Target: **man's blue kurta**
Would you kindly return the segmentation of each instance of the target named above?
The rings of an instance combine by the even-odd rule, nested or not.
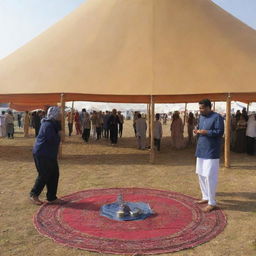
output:
[[[196,157],[206,159],[216,159],[220,158],[221,139],[224,133],[224,122],[223,117],[219,114],[215,112],[211,112],[211,113],[205,116],[204,115],[200,115],[198,128],[200,130],[207,130],[207,134],[206,135],[198,134],[198,138],[196,152]]]

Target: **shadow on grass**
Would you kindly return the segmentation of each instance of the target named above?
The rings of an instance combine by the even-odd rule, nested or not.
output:
[[[251,170],[256,171],[256,167],[255,164],[253,165],[233,165],[232,164],[231,169],[237,170],[242,169],[247,170]]]
[[[149,160],[150,157],[149,154],[140,154],[142,153],[134,154],[114,154],[108,153],[110,154],[99,154],[81,155],[75,154],[77,155],[64,155],[61,161],[65,162],[67,160],[69,164],[73,164],[94,165],[92,164],[99,165],[150,165]],[[194,161],[192,157],[190,158],[184,159],[181,161],[177,161],[177,157],[171,157],[167,159],[163,157],[159,157],[158,159],[157,156],[154,165],[180,166],[190,166],[194,164]]]
[[[135,164],[142,165],[148,165],[149,163],[150,151],[146,150],[141,151],[135,148],[133,149],[139,151],[136,153],[121,153],[111,153],[111,147],[108,152],[106,149],[106,153],[87,154],[64,154],[60,162],[68,161],[68,163],[75,164],[82,164],[86,165],[90,164],[101,165],[99,164],[116,165],[131,165]],[[157,152],[155,159],[155,165],[169,165],[174,166],[189,165],[194,164],[194,158],[193,153],[186,149],[179,151],[172,150],[165,148],[162,153]],[[5,161],[24,162],[33,162],[32,150],[33,146],[7,145],[0,145],[0,156],[1,160]],[[179,154],[185,155],[185,157],[179,160]],[[115,150],[122,147],[118,146],[114,146]],[[165,156],[168,155],[168,157]]]
[[[218,205],[224,210],[229,210],[245,212],[252,212],[256,213],[256,192],[236,192],[232,193],[228,192],[220,192],[216,194],[221,200],[221,201]],[[237,200],[234,198],[243,198],[246,200]],[[221,197],[224,197],[222,200]]]

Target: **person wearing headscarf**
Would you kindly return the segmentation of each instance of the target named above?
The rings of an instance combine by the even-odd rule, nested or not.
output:
[[[146,138],[147,124],[145,118],[142,118],[142,116],[140,113],[137,115],[136,126],[136,132],[138,148],[139,149],[145,150],[146,148]]]
[[[11,110],[8,110],[7,115],[5,116],[6,132],[9,139],[13,139],[14,137],[14,118],[13,114]]]
[[[81,126],[81,122],[79,113],[76,109],[74,117],[76,131],[76,135],[78,135],[82,134]]]
[[[246,151],[246,132],[247,122],[244,115],[241,114],[236,124],[235,137],[235,141],[233,151],[237,153],[245,153]]]
[[[48,202],[58,202],[57,195],[56,197],[59,177],[59,170],[57,158],[60,141],[61,123],[60,124],[61,115],[60,108],[55,106],[49,108],[46,117],[41,120],[41,124],[40,129],[33,148],[33,155],[35,164],[38,174],[33,187],[30,192],[30,200],[35,204],[39,205],[43,203],[39,198],[39,196],[46,185],[47,188],[47,193],[46,195]]]
[[[193,113],[191,112],[190,111],[187,122],[188,139],[188,145],[189,145],[193,144],[194,140],[193,135],[193,131],[196,125],[196,120]]]
[[[171,133],[172,146],[176,149],[181,149],[185,147],[183,132],[184,132],[184,126],[182,122],[182,120],[179,115],[179,111],[175,111],[172,118],[172,122],[170,127]]]

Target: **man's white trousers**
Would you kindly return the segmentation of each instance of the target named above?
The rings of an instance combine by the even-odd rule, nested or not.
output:
[[[196,172],[198,175],[199,179],[199,183],[202,195],[202,199],[204,200],[208,200],[208,204],[211,205],[215,206],[216,204],[215,197],[218,178],[219,163],[219,159],[207,159],[197,158],[196,168]]]

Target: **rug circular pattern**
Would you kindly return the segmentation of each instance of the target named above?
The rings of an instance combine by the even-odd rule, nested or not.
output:
[[[204,205],[199,205],[195,203],[196,199],[186,195],[170,191],[165,191],[152,189],[136,188],[111,188],[109,189],[96,189],[81,191],[61,198],[66,202],[58,205],[50,204],[45,204],[40,207],[34,218],[34,222],[36,227],[40,233],[53,239],[57,242],[67,246],[104,253],[123,254],[153,254],[173,252],[193,247],[206,242],[215,237],[225,228],[226,222],[226,218],[223,212],[219,209],[213,211],[209,213],[203,213],[201,209]],[[149,203],[155,214],[143,220],[131,221],[115,221],[100,215],[100,206],[111,203],[115,201],[118,194],[122,194],[125,201]]]

